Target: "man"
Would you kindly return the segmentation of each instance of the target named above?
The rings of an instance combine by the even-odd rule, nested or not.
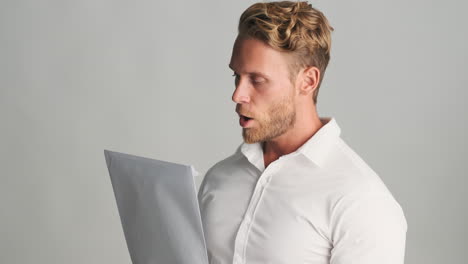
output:
[[[215,264],[285,263],[342,264],[400,264],[404,262],[404,257],[407,223],[402,209],[376,173],[340,138],[340,128],[333,117],[319,117],[316,110],[317,94],[329,60],[332,28],[323,14],[306,2],[289,2],[254,3],[240,16],[238,37],[235,41],[229,66],[234,71],[235,87],[232,99],[236,104],[244,141],[233,154],[210,168],[203,179],[198,196],[210,263]]]

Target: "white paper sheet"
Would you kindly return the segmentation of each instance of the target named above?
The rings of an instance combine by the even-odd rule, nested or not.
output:
[[[208,264],[208,260],[197,197],[197,192],[194,177],[199,174],[192,166],[151,159],[113,151],[104,150],[105,157],[110,176],[129,252],[133,263],[140,264]]]

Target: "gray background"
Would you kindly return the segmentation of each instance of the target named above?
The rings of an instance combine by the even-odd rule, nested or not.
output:
[[[0,2],[0,156],[1,166],[0,201],[0,263],[130,263],[102,149],[107,149],[194,165],[201,173],[198,182],[210,166],[231,154],[242,141],[241,132],[231,99],[234,86],[228,64],[239,14],[254,1],[40,1],[13,0]],[[341,128],[343,138],[382,178],[404,209],[409,225],[407,240],[406,264],[465,263],[467,246],[467,199],[463,192],[467,184],[465,166],[467,161],[467,98],[468,66],[466,1],[391,1],[358,0],[354,1],[312,1],[329,19],[334,29],[331,61],[318,97],[319,116],[334,116]]]

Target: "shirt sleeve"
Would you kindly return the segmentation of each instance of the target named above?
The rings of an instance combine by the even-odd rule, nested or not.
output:
[[[203,199],[202,199],[204,195],[206,182],[207,180],[205,175],[201,182],[197,193],[197,197],[200,209],[201,211],[203,208]]]
[[[407,223],[402,208],[394,198],[389,194],[361,194],[342,197],[334,206],[331,216],[331,222],[333,247],[331,254],[330,264],[404,264],[404,258],[407,227]]]
[[[202,216],[205,208],[205,204],[207,189],[208,191],[209,180],[211,172],[211,167],[206,173],[203,178],[201,182],[197,193],[197,197],[200,209],[200,211],[202,212]]]

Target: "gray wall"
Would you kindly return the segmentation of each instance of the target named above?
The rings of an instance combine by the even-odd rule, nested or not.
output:
[[[234,87],[228,64],[239,15],[252,1],[72,1],[0,0],[0,220],[0,263],[130,263],[103,155],[103,148],[194,165],[201,173],[197,184],[211,165],[232,153],[242,140],[231,97]],[[319,97],[318,108],[320,116],[334,116],[342,129],[342,136],[383,179],[404,209],[409,225],[406,256],[406,264],[465,263],[467,228],[467,197],[462,193],[466,186],[467,140],[467,65],[468,57],[466,1],[391,1],[357,0],[353,1],[313,1],[327,16],[334,27],[332,57]]]

